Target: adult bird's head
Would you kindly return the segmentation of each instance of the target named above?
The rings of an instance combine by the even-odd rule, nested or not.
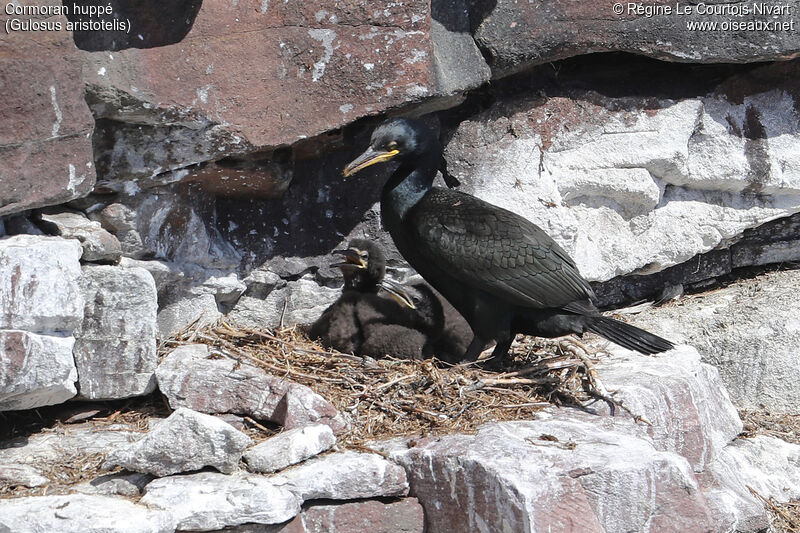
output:
[[[371,137],[370,144],[366,151],[346,166],[343,171],[343,176],[348,177],[365,168],[377,163],[392,161],[412,161],[419,162],[438,152],[438,141],[430,130],[421,123],[415,120],[406,118],[394,118],[386,121],[376,128]]]

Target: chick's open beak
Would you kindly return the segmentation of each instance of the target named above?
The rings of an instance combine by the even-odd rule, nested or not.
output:
[[[365,152],[343,168],[343,176],[348,177],[365,168],[374,164],[387,161],[396,156],[400,151],[396,149],[386,151],[384,150],[376,150],[371,147],[369,147]]]
[[[344,255],[344,261],[331,264],[331,267],[341,267],[361,269],[368,268],[366,263],[357,250],[350,248],[351,249],[335,250],[331,253]]]

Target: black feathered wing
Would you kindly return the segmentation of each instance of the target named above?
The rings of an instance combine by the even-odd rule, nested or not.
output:
[[[468,286],[494,295],[513,305],[538,308],[560,308],[582,314],[597,312],[589,300],[595,299],[592,289],[580,275],[573,261],[563,249],[536,225],[516,214],[460,192],[434,188],[406,214],[405,226],[415,232],[414,241],[419,247],[419,255]]]

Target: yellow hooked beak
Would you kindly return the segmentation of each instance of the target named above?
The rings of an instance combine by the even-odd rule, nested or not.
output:
[[[396,156],[400,151],[396,149],[385,151],[374,150],[371,146],[362,154],[346,166],[343,170],[343,176],[348,177],[365,168],[377,163],[385,162]]]
[[[402,305],[416,310],[416,307],[408,294],[401,285],[388,279],[385,279],[380,282],[380,288],[388,292],[395,301]]]

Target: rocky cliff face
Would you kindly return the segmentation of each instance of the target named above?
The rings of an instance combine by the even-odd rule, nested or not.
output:
[[[223,317],[239,326],[261,328],[313,321],[338,296],[341,280],[328,265],[330,252],[355,236],[375,239],[387,250],[393,275],[410,274],[380,225],[377,203],[383,173],[377,169],[343,181],[340,168],[366,144],[371,129],[386,115],[419,115],[438,131],[446,151],[442,171],[461,180],[462,189],[531,218],[570,252],[606,307],[656,299],[669,287],[696,292],[720,277],[752,267],[800,261],[800,34],[794,30],[800,2],[677,6],[665,4],[483,1],[297,2],[194,0],[172,4],[109,2],[110,11],[91,20],[130,24],[129,31],[68,31],[67,24],[90,16],[59,12],[60,2],[16,2],[0,18],[9,29],[0,40],[0,354],[0,411],[29,409],[70,400],[113,400],[151,393],[157,385],[156,339]],[[797,296],[795,274],[781,272],[760,284],[680,301],[680,306],[644,311],[635,320],[664,335],[696,345],[704,360],[717,365],[736,405],[793,413],[797,394],[791,375],[798,325],[789,311]],[[393,503],[360,502],[358,508],[304,504],[302,528],[329,520],[353,521],[350,513],[417,516],[402,526],[419,531],[424,507],[428,529],[441,531],[451,518],[471,530],[492,530],[508,514],[512,530],[539,531],[546,526],[578,529],[536,502],[538,490],[515,480],[516,463],[487,466],[483,444],[510,430],[535,437],[538,421],[522,428],[491,427],[475,435],[388,454],[405,467],[414,497]],[[729,469],[758,446],[727,444],[736,435],[733,422],[696,469],[695,458],[649,435],[633,442],[639,468],[659,484],[652,501],[667,501],[679,486],[696,521],[681,529],[758,528],[757,505]],[[568,473],[587,467],[597,475],[551,476],[544,481],[552,494],[572,494],[586,510],[582,530],[627,528],[665,530],[647,508],[625,518],[601,512],[607,490],[633,475],[601,464],[555,455],[546,457]],[[259,389],[276,390],[270,409],[250,390],[247,415],[292,427],[338,418],[324,398],[262,375]],[[188,515],[147,514],[142,531],[234,526],[235,519],[200,518]],[[284,504],[273,523],[294,517],[303,501],[322,498],[274,489]],[[445,488],[463,483],[496,491],[484,499],[453,492]],[[591,440],[583,419],[546,423]],[[223,414],[234,407],[218,398],[191,409]],[[165,482],[152,495],[168,508],[176,488]],[[629,428],[614,426],[604,444],[609,451]],[[22,501],[8,507],[9,516],[27,515]],[[180,382],[165,379],[161,389],[182,391]],[[406,494],[401,487],[360,497]],[[217,361],[193,362],[214,375]],[[24,31],[38,23],[62,29]],[[67,500],[55,498],[46,505],[61,509]],[[68,505],[86,505],[83,495]],[[387,519],[386,531],[401,527]]]

